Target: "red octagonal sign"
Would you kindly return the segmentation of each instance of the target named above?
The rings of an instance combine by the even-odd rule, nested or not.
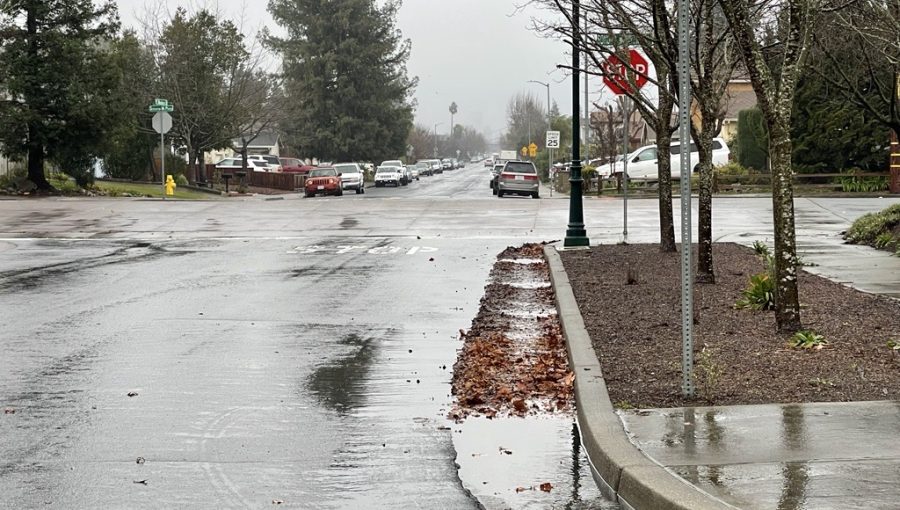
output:
[[[614,94],[619,95],[628,93],[632,93],[641,88],[646,84],[649,70],[648,63],[638,51],[631,49],[629,52],[630,63],[631,69],[624,65],[618,56],[613,54],[602,63],[604,82]]]

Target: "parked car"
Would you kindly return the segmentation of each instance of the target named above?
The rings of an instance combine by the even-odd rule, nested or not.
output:
[[[341,196],[343,192],[340,173],[333,167],[320,167],[312,170],[309,174],[305,184],[305,193],[306,197],[313,197],[319,194]]]
[[[497,179],[497,194],[498,198],[502,198],[506,194],[511,194],[528,195],[535,199],[539,198],[539,181],[537,172],[533,163],[526,161],[508,161],[504,165]]]
[[[407,165],[406,167],[409,171],[411,175],[411,179],[414,180],[418,181],[420,178],[420,176],[418,168],[416,165]]]
[[[432,160],[428,160],[432,166],[432,172],[435,174],[442,174],[443,172],[443,167],[441,161],[437,159],[430,159]]]
[[[376,169],[375,178],[375,187],[382,187],[391,184],[398,187],[401,185],[402,175],[402,169],[398,166],[380,166]]]
[[[424,176],[429,176],[433,175],[432,165],[426,160],[421,160],[416,163],[417,170],[418,168],[419,175]]]
[[[448,158],[445,158],[441,160],[441,165],[443,170],[451,170],[453,169],[453,165],[452,161]]]
[[[497,195],[497,180],[499,175],[502,171],[504,167],[505,163],[497,163],[492,167],[489,186],[492,188],[492,194]]]
[[[629,178],[645,179],[651,181],[658,179],[658,153],[655,145],[648,145],[637,149],[628,155],[628,166],[627,171]],[[714,167],[728,163],[730,151],[723,138],[714,138],[712,146],[712,159]],[[665,156],[670,158],[672,178],[680,178],[680,154],[681,146],[680,141],[676,140],[670,144],[669,154]],[[601,178],[608,178],[622,173],[623,169],[622,157],[618,157],[615,162],[597,167],[597,175]],[[699,156],[696,144],[691,141],[689,154],[690,162],[689,166],[697,173],[699,167]]]
[[[238,171],[242,171],[243,167],[241,158],[225,158],[215,165],[215,169],[225,172],[232,173]],[[267,163],[262,161],[248,159],[247,164],[247,169],[250,170],[260,172],[265,172],[269,171],[269,167]]]
[[[356,194],[361,194],[365,193],[365,181],[362,168],[356,163],[340,163],[333,166],[339,173],[341,177],[342,187],[345,190],[350,189],[355,190]]]
[[[266,163],[269,167],[271,172],[281,172],[283,168],[279,158],[273,155],[248,155],[248,160],[253,160],[262,161]]]

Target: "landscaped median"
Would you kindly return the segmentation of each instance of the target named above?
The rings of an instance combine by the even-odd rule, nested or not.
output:
[[[679,254],[660,252],[657,245],[605,245],[559,253],[552,246],[545,249],[575,381],[576,405],[584,443],[596,473],[609,493],[614,493],[626,508],[668,509],[726,508],[741,498],[715,493],[730,502],[726,503],[690,484],[638,449],[626,433],[621,417],[633,423],[643,416],[665,416],[663,437],[649,437],[677,452],[681,432],[692,438],[697,434],[690,419],[678,419],[679,413],[710,406],[777,403],[799,405],[812,402],[835,402],[834,409],[848,401],[900,400],[900,302],[883,296],[868,294],[803,271],[798,272],[803,324],[807,329],[795,334],[777,334],[772,310],[771,257],[765,244],[756,242],[753,249],[733,244],[714,244],[717,283],[695,285],[693,380],[698,394],[692,399],[681,395],[681,347]],[[780,450],[778,446],[760,445],[761,451],[731,450],[729,460],[703,460],[739,466],[749,462],[771,462],[771,453],[780,451],[791,459],[803,458],[793,443]],[[730,416],[735,414],[721,408],[708,416]],[[769,429],[779,431],[782,418],[779,413]],[[842,452],[853,457],[852,445],[842,444]],[[732,441],[745,432],[731,429]],[[680,458],[695,459],[693,449]]]
[[[727,509],[734,508],[696,488],[644,455],[630,442],[610,400],[598,358],[593,348],[565,269],[555,247],[548,245],[544,249],[556,298],[559,317],[567,344],[570,365],[575,375],[575,395],[578,421],[583,443],[591,463],[595,479],[608,498],[618,501],[624,508],[662,510],[673,509],[686,510]]]

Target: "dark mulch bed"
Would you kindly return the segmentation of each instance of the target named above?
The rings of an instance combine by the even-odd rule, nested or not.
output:
[[[700,313],[694,336],[696,359],[704,345],[707,350],[706,370],[695,362],[698,387],[705,387],[696,400],[688,401],[681,397],[680,254],[660,254],[657,245],[600,245],[587,251],[566,251],[561,254],[603,371],[613,403],[621,407],[663,407],[702,404],[742,404],[900,399],[900,355],[886,346],[889,340],[900,342],[900,302],[885,297],[870,295],[802,271],[799,278],[803,326],[824,336],[830,344],[822,350],[795,349],[788,346],[789,335],[776,335],[773,313],[733,308],[752,274],[763,272],[763,265],[749,248],[733,244],[717,244],[713,250],[717,284],[695,286],[696,310]],[[638,270],[638,282],[632,286],[625,283],[628,267]],[[701,377],[720,370],[718,381]]]

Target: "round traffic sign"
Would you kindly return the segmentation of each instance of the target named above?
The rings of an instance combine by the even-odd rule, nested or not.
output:
[[[636,92],[646,84],[649,71],[648,63],[638,51],[631,49],[629,51],[630,69],[621,60],[618,55],[614,54],[605,60],[602,65],[604,83],[606,84],[610,91],[617,95]]]

